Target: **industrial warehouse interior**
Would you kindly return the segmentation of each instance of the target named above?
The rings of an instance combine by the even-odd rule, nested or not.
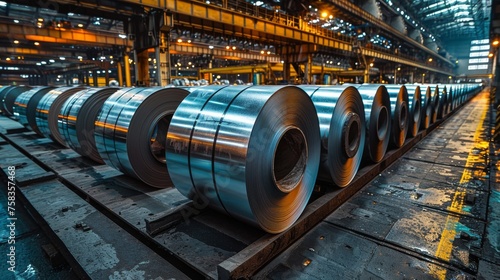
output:
[[[13,0],[0,2],[0,210],[0,249],[2,257],[0,279],[385,279],[500,279],[500,95],[500,1],[485,0],[339,0],[335,1],[261,0]]]

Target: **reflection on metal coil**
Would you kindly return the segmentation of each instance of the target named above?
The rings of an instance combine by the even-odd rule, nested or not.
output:
[[[421,104],[422,108],[421,113],[422,111],[421,122],[421,127],[422,129],[426,129],[430,126],[432,119],[432,105],[431,88],[427,85],[422,85],[420,86],[421,90]]]
[[[348,185],[355,176],[361,162],[365,143],[366,123],[362,99],[357,89],[351,86],[332,86],[328,87],[308,86],[300,86],[311,98],[317,111],[320,125],[321,141],[321,150],[320,171],[318,175],[318,179],[324,181],[331,182],[340,187],[344,187]]]
[[[429,86],[431,90],[431,98],[432,110],[432,114],[431,123],[435,123],[436,122],[438,118],[438,114],[439,100],[439,86],[437,85],[429,85]]]
[[[363,102],[367,129],[364,153],[363,157],[377,163],[382,160],[387,150],[390,138],[391,124],[391,107],[389,95],[385,87],[384,86],[368,84],[363,84],[358,87],[358,90],[361,95]]]
[[[108,97],[120,88],[93,88],[82,90],[69,97],[63,105],[60,112],[58,125],[59,131],[68,147],[80,154],[100,163],[104,163],[98,152],[95,144],[94,131],[94,127],[96,119],[104,103]]]
[[[23,93],[31,89],[31,87],[25,86],[13,86],[1,92],[0,100],[0,104],[2,107],[1,109],[4,114],[8,116],[12,116],[14,113],[14,104],[16,100],[17,97]]]
[[[43,136],[52,139],[53,141],[62,145],[65,145],[65,141],[60,134],[58,128],[58,116],[62,107],[64,103],[70,96],[79,91],[85,89],[84,87],[60,87],[62,88],[57,88],[50,91],[42,97],[38,103],[36,111],[36,124]]]
[[[416,85],[408,85],[406,87],[408,95],[408,102],[409,106],[408,113],[409,111],[408,134],[409,136],[414,137],[416,136],[419,130],[421,121],[422,111],[422,103],[421,97],[420,86]]]
[[[98,152],[105,163],[124,173],[134,177],[153,187],[162,188],[171,186],[171,182],[165,166],[165,147],[166,135],[172,116],[179,105],[189,92],[185,89],[175,88],[124,88],[111,95],[104,103],[95,123],[95,141]]]
[[[312,192],[319,169],[320,147],[319,124],[315,108],[311,100],[303,90],[292,86],[238,86],[222,87],[197,88],[183,101],[174,115],[167,136],[167,144],[166,157],[168,170],[174,184],[180,192],[192,199],[202,198],[215,208],[226,212],[232,216],[259,226],[267,232],[276,233],[283,231],[293,224],[303,211]]]
[[[391,118],[392,122],[391,127],[391,141],[393,145],[397,148],[401,147],[404,143],[407,135],[409,118],[413,116],[409,116],[408,101],[408,95],[407,90],[405,86],[397,85],[385,85],[390,97],[391,107]]]
[[[25,92],[18,96],[14,104],[14,116],[16,116],[19,122],[27,128],[32,130],[41,136],[43,136],[41,132],[38,128],[36,122],[36,109],[41,98],[47,93],[56,87],[37,87]]]
[[[439,99],[437,111],[437,119],[442,119],[447,113],[447,89],[445,85],[440,85],[439,95]]]

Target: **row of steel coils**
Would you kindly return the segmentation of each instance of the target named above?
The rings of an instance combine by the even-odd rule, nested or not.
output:
[[[12,115],[27,128],[99,163],[105,163],[154,187],[162,188],[174,185],[181,193],[191,199],[203,199],[213,207],[231,216],[251,223],[270,233],[278,233],[292,225],[304,210],[317,180],[344,188],[352,181],[362,162],[378,162],[383,159],[389,147],[400,148],[408,137],[412,137],[451,112],[480,89],[477,84],[421,85],[391,85],[363,84],[336,86],[213,86],[190,88],[158,88],[6,87],[0,89],[1,110],[7,115]]]

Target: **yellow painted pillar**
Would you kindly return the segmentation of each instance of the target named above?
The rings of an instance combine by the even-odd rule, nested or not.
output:
[[[124,63],[125,81],[125,85],[126,87],[130,87],[132,86],[131,79],[130,65],[129,61],[129,57],[128,53],[125,53],[124,56]]]
[[[123,75],[122,64],[121,62],[117,62],[117,73],[119,86],[123,86]]]

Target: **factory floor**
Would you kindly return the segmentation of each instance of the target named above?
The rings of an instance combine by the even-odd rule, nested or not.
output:
[[[331,214],[261,269],[253,278],[263,279],[500,279],[500,144],[490,141],[491,121],[488,91],[483,91],[455,113]],[[141,233],[144,226],[144,216],[152,215],[144,210],[165,206],[151,203],[150,197],[161,194],[162,199],[175,195],[161,191],[140,192],[140,187],[121,188],[120,184],[133,184],[104,167],[94,166],[71,151],[57,146],[22,129],[16,122],[0,116],[0,166],[5,174],[9,166],[16,166],[16,181],[22,186],[16,194],[15,218],[16,232],[16,273],[10,272],[6,256],[1,266],[0,279],[75,279],[83,275],[95,279],[182,279],[197,278],[198,273],[189,274],[190,268],[207,267],[206,277],[218,277],[210,260],[216,264],[230,256],[234,247],[240,248],[249,245],[263,233],[256,230],[224,228],[225,224],[214,218],[219,214],[206,211],[198,217],[154,238]],[[8,225],[12,216],[8,211],[8,182],[6,176],[0,182],[1,219]],[[211,232],[207,227],[211,222],[219,232],[239,232],[233,240],[209,240]],[[5,257],[10,251],[9,239],[10,231],[3,225],[0,234],[0,250]],[[159,248],[159,241],[179,256],[175,259]],[[175,260],[184,258],[192,261],[194,265],[187,267]],[[82,183],[84,192],[77,189],[78,181]],[[203,250],[204,244],[211,244],[209,250]]]

